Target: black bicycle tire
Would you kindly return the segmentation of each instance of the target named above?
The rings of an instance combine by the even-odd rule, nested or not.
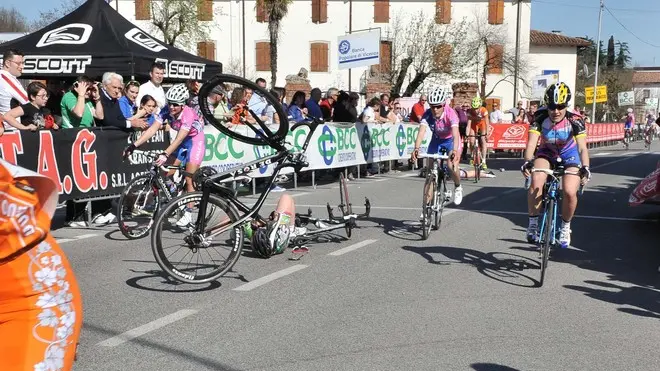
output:
[[[548,266],[552,238],[554,221],[553,215],[555,204],[554,200],[550,199],[547,206],[546,211],[545,222],[545,226],[543,241],[541,248],[541,264],[540,281],[539,279],[540,286],[543,286],[545,278],[546,271]]]
[[[352,215],[352,206],[350,202],[346,179],[345,178],[343,172],[340,175],[340,203],[345,206],[342,209],[342,216],[345,217],[348,215]],[[344,219],[345,227],[347,238],[351,238],[352,234],[353,222],[355,222],[351,219],[347,220]]]
[[[123,225],[124,218],[122,217],[123,205],[126,196],[132,185],[137,182],[141,180],[146,178],[150,185],[153,183],[151,179],[152,175],[148,174],[144,174],[134,178],[130,181],[127,184],[124,188],[119,199],[117,210],[117,224],[120,231],[127,239],[133,240],[142,238],[146,236],[150,231],[153,224],[154,217],[152,216],[152,221],[149,227],[144,229],[144,233],[133,235],[129,234],[127,228],[124,228]],[[160,199],[158,193],[153,193],[156,200],[156,207],[153,215],[157,215],[160,204]]]
[[[198,94],[200,109],[205,120],[221,132],[230,137],[249,144],[258,145],[269,145],[269,141],[281,142],[285,139],[289,129],[289,123],[286,115],[280,102],[265,89],[253,82],[238,76],[226,74],[217,74],[202,85]],[[261,96],[265,98],[267,104],[270,104],[275,110],[280,120],[278,130],[269,139],[254,137],[249,137],[235,132],[229,129],[216,119],[210,109],[209,104],[207,99],[213,88],[224,83],[235,84],[239,84],[243,87],[247,87],[251,89],[255,92],[259,92]]]
[[[423,189],[423,199],[422,206],[423,204],[422,213],[423,217],[421,222],[422,234],[422,239],[427,240],[430,234],[431,226],[430,214],[429,213],[431,209],[428,206],[426,199],[428,191],[427,186],[433,187],[431,194],[433,195],[435,191],[435,182],[433,182],[433,175],[429,172],[426,178]],[[436,197],[432,197],[431,204],[433,201]]]
[[[161,237],[162,225],[166,217],[169,213],[170,209],[175,208],[181,203],[193,202],[202,199],[202,192],[189,192],[173,199],[167,205],[158,215],[155,222],[152,227],[153,231],[151,241],[152,252],[157,263],[164,272],[170,277],[182,283],[195,284],[201,284],[217,280],[233,268],[240,256],[243,248],[244,240],[244,230],[238,226],[234,228],[234,233],[236,240],[229,256],[225,264],[219,269],[211,273],[202,275],[198,280],[196,276],[192,278],[188,278],[181,275],[173,268],[172,264],[162,259],[165,255],[162,249]],[[226,212],[231,222],[234,222],[240,218],[238,212],[232,203],[218,196],[210,194],[208,203],[220,208]]]
[[[440,202],[437,206],[438,211],[434,211],[434,217],[433,230],[439,230],[442,219],[442,214],[444,209],[445,201],[445,197],[447,188],[446,183],[446,179],[443,177],[439,183],[440,191],[436,190],[436,202]]]

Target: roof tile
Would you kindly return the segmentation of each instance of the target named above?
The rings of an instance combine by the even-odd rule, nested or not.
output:
[[[547,46],[566,46],[585,47],[591,45],[589,41],[579,38],[571,37],[560,35],[554,33],[546,32],[535,30],[530,30],[530,45]]]

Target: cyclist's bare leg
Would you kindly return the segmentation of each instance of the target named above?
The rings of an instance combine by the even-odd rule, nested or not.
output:
[[[282,194],[278,202],[275,210],[277,213],[281,213],[286,214],[291,216],[290,223],[291,225],[294,221],[295,211],[295,206],[294,199],[290,195],[286,194]]]
[[[570,222],[575,212],[578,203],[577,194],[580,184],[581,179],[578,175],[567,174],[563,176],[562,182],[563,196],[561,211],[562,211],[562,219],[567,222]],[[565,171],[572,172],[577,172],[580,170],[576,167],[568,167]]]
[[[462,148],[461,147],[460,151],[455,151],[455,155],[449,166],[450,174],[451,177],[454,182],[455,185],[460,185],[460,172],[459,168],[460,156],[460,152],[462,152]]]
[[[482,162],[485,162],[487,153],[487,141],[485,136],[479,138],[481,147],[481,156]]]
[[[195,164],[188,162],[186,165],[185,169],[187,173],[194,174],[200,167],[200,165]],[[192,192],[196,189],[194,189],[193,181],[191,177],[187,177],[185,178],[186,184],[186,188],[187,192]]]
[[[475,139],[474,134],[475,136],[475,131],[470,127],[468,127],[469,142],[469,150],[470,156],[475,145]]]
[[[531,174],[532,180],[528,192],[528,211],[530,216],[538,216],[541,205],[543,188],[547,178],[547,174],[536,172]],[[550,165],[549,161],[543,158],[537,158],[534,162],[534,167],[541,169],[550,169]]]

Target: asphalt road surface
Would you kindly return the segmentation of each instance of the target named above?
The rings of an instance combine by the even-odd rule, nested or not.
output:
[[[465,183],[464,204],[447,208],[441,227],[424,242],[417,224],[423,179],[404,172],[350,182],[350,195],[357,212],[366,195],[373,205],[371,219],[361,221],[351,240],[310,244],[310,252],[299,261],[291,261],[289,252],[267,260],[255,258],[247,247],[232,272],[211,285],[175,285],[163,277],[151,253],[149,238],[127,242],[114,226],[85,229],[61,228],[53,231],[71,260],[83,293],[84,321],[76,370],[572,370],[660,370],[660,208],[649,206],[631,208],[626,204],[632,187],[655,168],[660,153],[645,153],[636,143],[626,152],[619,146],[592,151],[593,179],[580,200],[573,226],[572,248],[553,254],[543,287],[536,287],[539,276],[538,254],[523,238],[527,220],[523,183],[519,173],[520,159],[491,160],[489,166],[496,171],[497,178]],[[292,191],[300,213],[311,207],[316,215],[323,215],[325,202],[338,203],[338,186],[330,182],[315,189],[306,186]],[[272,193],[267,207],[272,208],[279,194]]]

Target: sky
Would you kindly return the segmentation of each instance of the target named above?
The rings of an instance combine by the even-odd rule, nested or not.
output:
[[[644,66],[660,66],[660,38],[657,29],[653,29],[660,18],[660,0],[604,0],[606,8],[603,12],[602,25],[602,39],[606,42],[612,34],[616,40],[627,41],[630,47],[633,65]],[[598,32],[598,10],[600,0],[532,0],[532,29],[544,31],[560,30],[565,36],[589,36],[596,40]],[[58,0],[0,0],[1,6],[13,6],[20,10],[29,20],[35,19],[39,13],[39,9],[50,8],[60,3]],[[618,23],[624,24],[625,28]]]

